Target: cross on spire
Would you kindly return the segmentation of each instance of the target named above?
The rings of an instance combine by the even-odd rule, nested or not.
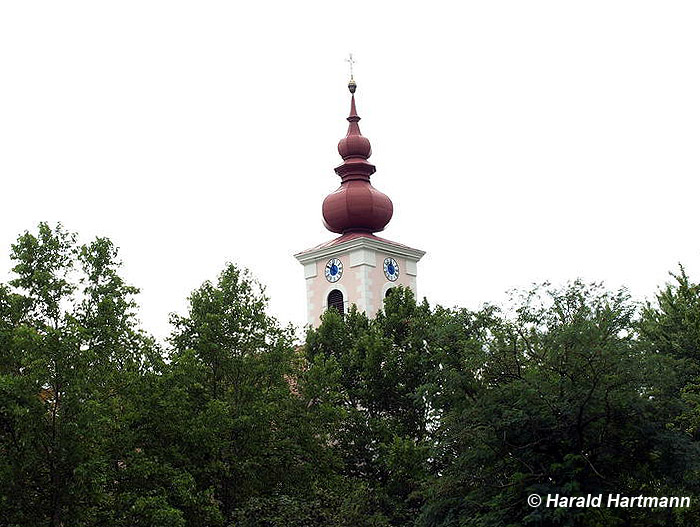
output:
[[[350,70],[350,74],[351,80],[354,80],[353,73],[353,66],[356,62],[353,58],[352,52],[351,54],[350,52],[349,56],[350,57],[344,60],[349,63]]]

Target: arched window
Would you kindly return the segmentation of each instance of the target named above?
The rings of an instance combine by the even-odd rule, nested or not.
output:
[[[394,289],[395,288],[391,287],[387,289],[385,293],[385,298],[387,298],[393,293]]]
[[[328,309],[335,308],[342,316],[344,313],[344,300],[342,292],[337,289],[333,289],[328,295],[327,301],[327,305]]]

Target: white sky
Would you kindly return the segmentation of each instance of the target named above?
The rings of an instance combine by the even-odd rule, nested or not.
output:
[[[9,246],[20,233],[42,221],[60,221],[84,240],[106,234],[120,247],[128,280],[140,288],[143,326],[160,337],[168,332],[167,313],[184,310],[188,293],[231,261],[250,268],[268,288],[273,313],[285,322],[305,323],[305,294],[302,267],[291,255],[334,237],[321,224],[321,200],[340,184],[332,169],[341,162],[336,147],[348,124],[347,53],[354,53],[361,129],[373,144],[374,185],[392,198],[396,213],[382,236],[429,252],[419,265],[418,290],[432,302],[476,308],[484,301],[501,302],[507,289],[547,279],[557,282],[580,277],[628,287],[637,298],[650,297],[680,261],[700,281],[699,199],[700,152],[700,2],[603,1],[373,2],[94,1],[0,2],[0,280],[9,278]]]

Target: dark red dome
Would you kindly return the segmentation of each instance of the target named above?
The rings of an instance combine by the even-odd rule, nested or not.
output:
[[[339,141],[338,148],[339,153],[344,160],[346,160],[352,157],[358,157],[366,159],[371,156],[371,146],[369,140],[363,136],[359,135],[354,135],[350,136],[347,136]]]
[[[334,192],[326,197],[322,205],[324,226],[332,232],[341,233],[356,231],[377,232],[383,230],[390,220],[393,214],[393,204],[388,196],[374,188],[369,182],[361,180],[350,180],[345,182]]]
[[[334,170],[341,178],[341,186],[334,192],[326,197],[322,207],[324,224],[331,232],[342,233],[357,231],[376,232],[383,230],[393,216],[393,205],[388,196],[374,188],[370,181],[370,177],[375,171],[375,167],[367,161],[372,152],[369,140],[361,135],[358,123],[360,119],[356,112],[354,93],[354,82],[349,87],[352,94],[350,115],[347,119],[350,123],[346,137],[339,142],[337,149],[345,162]]]

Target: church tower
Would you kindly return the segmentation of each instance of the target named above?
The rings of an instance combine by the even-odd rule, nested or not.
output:
[[[356,83],[352,78],[348,86],[351,98],[348,133],[338,144],[338,150],[344,162],[334,170],[341,179],[340,187],[325,198],[322,208],[324,226],[330,231],[341,235],[337,238],[295,255],[296,259],[303,265],[306,283],[308,324],[319,326],[321,316],[326,309],[335,307],[342,315],[354,304],[372,318],[382,306],[384,298],[391,288],[400,285],[416,291],[417,264],[425,252],[374,235],[386,227],[393,215],[393,205],[388,196],[373,187],[369,177],[377,170],[367,161],[371,154],[370,140],[361,135],[355,100]]]

